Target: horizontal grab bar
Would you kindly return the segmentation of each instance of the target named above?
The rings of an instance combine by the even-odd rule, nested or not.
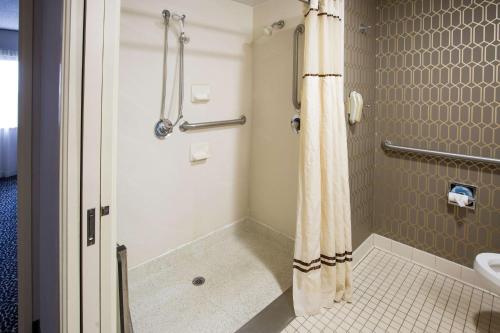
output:
[[[395,145],[390,140],[385,140],[382,144],[383,149],[392,151],[407,152],[424,155],[441,157],[446,158],[461,160],[469,161],[486,163],[496,165],[500,165],[500,159],[461,154],[455,153],[444,152],[432,150],[417,148]]]
[[[242,125],[246,123],[246,116],[242,115],[240,118],[236,119],[208,122],[194,123],[190,123],[186,121],[182,123],[179,128],[182,131],[194,130],[201,129],[229,126],[234,125]]]

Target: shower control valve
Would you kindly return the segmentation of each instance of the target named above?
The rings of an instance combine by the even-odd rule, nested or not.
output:
[[[161,139],[166,137],[170,135],[173,131],[174,126],[173,125],[171,121],[167,119],[161,119],[156,123],[155,128],[155,133],[156,137]]]

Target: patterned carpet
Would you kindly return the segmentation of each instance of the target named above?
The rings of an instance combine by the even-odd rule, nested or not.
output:
[[[16,230],[17,210],[17,181],[16,177],[0,178],[0,332],[3,333],[17,332],[17,253],[16,244],[17,234]]]

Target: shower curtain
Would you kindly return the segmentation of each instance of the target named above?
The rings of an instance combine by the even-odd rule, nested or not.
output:
[[[296,238],[293,265],[293,297],[295,313],[299,316],[318,314],[322,307],[331,307],[335,301],[351,301],[352,293],[352,257],[347,139],[343,97],[344,37],[343,15],[344,11],[344,0],[311,0],[305,11],[305,20],[304,71],[301,108],[301,125],[299,159],[299,181]]]

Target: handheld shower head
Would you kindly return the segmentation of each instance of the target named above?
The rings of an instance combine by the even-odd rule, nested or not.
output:
[[[184,43],[188,43],[189,41],[189,37],[186,36],[184,31],[186,15],[185,14],[181,15],[176,13],[172,13],[172,18],[177,21],[179,22],[180,28],[180,42]]]
[[[172,17],[175,21],[179,21],[181,29],[181,32],[184,32],[184,27],[186,15],[181,15],[176,13],[172,13]]]

